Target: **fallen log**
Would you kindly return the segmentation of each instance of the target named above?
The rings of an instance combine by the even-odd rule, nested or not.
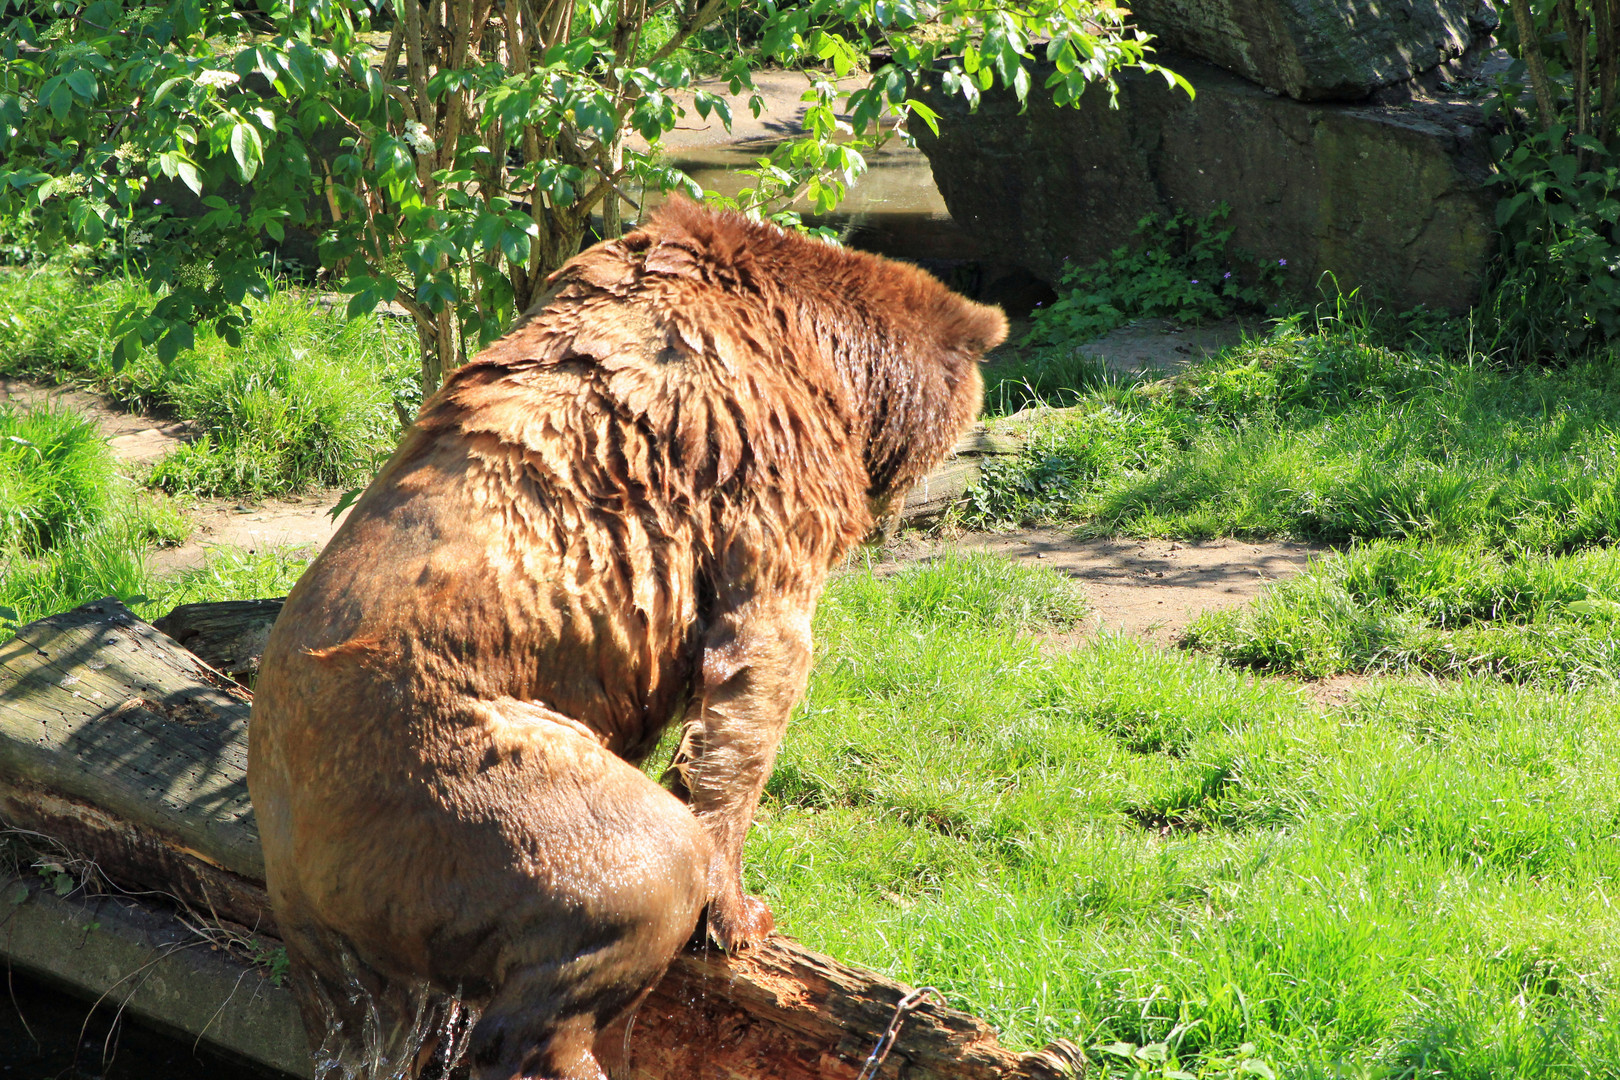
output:
[[[254,599],[181,605],[151,624],[209,665],[240,683],[248,686],[257,672],[271,628],[282,607],[282,599]]]
[[[245,779],[248,693],[109,597],[25,626],[0,649],[0,813],[12,824],[57,839],[124,889],[157,889],[197,911],[267,933],[275,932]],[[711,948],[684,952],[637,1013],[629,1033],[604,1037],[603,1054],[616,1062],[615,1074],[655,1080],[854,1080],[913,989],[778,938],[733,957]],[[929,1080],[1041,1080],[1071,1074],[1081,1059],[1066,1043],[1032,1055],[1006,1050],[985,1022],[937,1002],[920,1000],[899,1018],[899,1031],[877,1076]]]

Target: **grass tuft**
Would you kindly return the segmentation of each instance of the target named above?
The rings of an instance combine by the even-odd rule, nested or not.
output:
[[[157,464],[149,480],[163,491],[201,496],[265,496],[320,486],[352,486],[366,481],[393,447],[400,427],[395,405],[414,409],[415,335],[383,320],[349,320],[287,290],[250,304],[251,321],[238,348],[229,345],[204,326],[197,329],[197,345],[166,364],[150,351],[125,366],[114,365],[108,343],[119,306],[149,302],[139,284],[123,279],[80,280],[57,268],[0,274],[0,374],[89,385],[133,406],[164,410],[193,424],[200,437]]]
[[[107,512],[112,463],[108,448],[94,423],[73,412],[55,409],[20,410],[0,404],[0,551],[16,550],[28,555],[46,551],[95,526]]]
[[[787,933],[908,981],[941,986],[955,1002],[993,1018],[1011,1044],[1033,1048],[1056,1036],[1075,1040],[1115,1073],[1141,1048],[1197,1076],[1237,1075],[1250,1054],[1296,1076],[1478,1075],[1611,1075],[1620,944],[1605,885],[1620,868],[1620,700],[1609,685],[1568,693],[1482,680],[1371,684],[1341,712],[1324,716],[1288,685],[1244,675],[1211,659],[1104,636],[1095,647],[1055,655],[1008,622],[898,618],[910,581],[854,573],[834,583],[818,622],[818,662],[750,838],[750,885],[767,893]]]
[[[1599,548],[1568,555],[1525,554],[1515,557],[1489,549],[1378,542],[1321,560],[1300,576],[1275,585],[1247,608],[1205,614],[1190,628],[1187,640],[1230,661],[1316,679],[1346,672],[1389,673],[1488,674],[1513,680],[1573,686],[1620,677],[1620,548]]]
[[[1445,361],[1416,343],[1396,350],[1354,327],[1329,322],[1308,333],[1296,322],[1284,322],[1268,338],[1252,340],[1170,381],[1147,385],[1091,384],[1075,396],[1076,407],[1039,418],[1023,455],[988,469],[959,515],[964,524],[1080,523],[1097,532],[1201,538],[1226,535],[1287,536],[1332,543],[1377,539],[1422,539],[1448,543],[1476,542],[1549,552],[1620,541],[1620,368],[1596,363],[1557,369],[1526,369]]]

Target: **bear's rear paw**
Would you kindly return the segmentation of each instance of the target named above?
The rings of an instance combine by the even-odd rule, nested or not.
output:
[[[707,921],[709,934],[726,952],[731,953],[763,941],[771,934],[775,925],[774,916],[764,900],[738,892],[731,898],[717,897],[710,904]]]

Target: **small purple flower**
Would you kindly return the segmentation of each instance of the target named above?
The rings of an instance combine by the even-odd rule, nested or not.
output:
[[[1223,274],[1223,280],[1229,279],[1232,275],[1230,271]]]
[[[153,198],[153,205],[161,205],[162,200],[158,198]]]
[[[1199,284],[1199,283],[1198,279],[1190,279],[1191,283],[1195,285]]]
[[[1278,265],[1283,267],[1287,266],[1287,259],[1278,259]]]

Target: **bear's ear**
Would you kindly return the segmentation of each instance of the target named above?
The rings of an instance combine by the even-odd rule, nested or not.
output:
[[[979,356],[998,346],[1007,338],[1009,322],[1001,308],[976,303],[954,295],[950,299],[954,302],[941,314],[939,336],[948,345]]]

